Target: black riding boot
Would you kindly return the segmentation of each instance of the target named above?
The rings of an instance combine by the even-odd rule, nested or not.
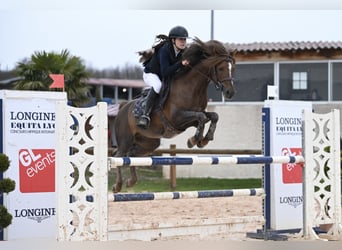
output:
[[[149,127],[150,119],[150,113],[151,113],[155,98],[157,95],[157,94],[152,87],[151,87],[148,93],[143,102],[143,114],[139,118],[137,124],[137,126],[143,129],[147,129]]]

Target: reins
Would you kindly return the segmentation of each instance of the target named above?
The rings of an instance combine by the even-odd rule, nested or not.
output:
[[[190,64],[188,66],[193,70],[194,70],[201,75],[208,79],[208,81],[212,81],[214,84],[216,90],[218,90],[222,91],[223,89],[223,85],[222,83],[226,81],[232,81],[235,79],[232,77],[228,77],[221,80],[217,79],[216,72],[216,65],[220,63],[222,61],[219,61],[214,67],[213,73],[216,79],[217,80],[212,79],[214,78],[210,76],[212,74],[209,74],[209,76],[206,74],[205,74],[196,68],[194,67]],[[228,58],[221,60],[228,61],[233,61],[233,59],[229,56]],[[212,68],[210,68],[209,70],[210,71]]]

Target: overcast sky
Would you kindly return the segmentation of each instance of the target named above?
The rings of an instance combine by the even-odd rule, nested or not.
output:
[[[171,5],[173,10],[158,10],[157,5],[150,4],[150,9],[146,9],[141,5],[135,5],[135,10],[131,7],[109,4],[116,1],[102,0],[93,1],[87,0],[63,0],[55,1],[41,0],[0,0],[0,3],[8,3],[0,7],[0,69],[5,70],[14,68],[17,62],[32,55],[36,51],[59,52],[64,49],[68,49],[72,55],[81,57],[87,66],[99,69],[138,64],[138,56],[135,52],[151,47],[157,34],[167,34],[174,25],[181,25],[187,28],[191,37],[196,36],[205,41],[210,39],[211,29],[211,9],[202,3],[203,8],[196,7],[197,11],[189,9],[190,5],[178,10]],[[337,6],[332,10],[315,8],[315,1],[311,0],[311,9],[298,8],[296,11],[286,7],[261,10],[256,7],[252,9],[240,7],[223,10],[219,8],[214,8],[214,39],[224,42],[242,43],[257,42],[319,41],[342,41],[342,6]],[[129,5],[136,0],[126,0],[125,3]],[[331,0],[325,0],[326,4]],[[101,2],[107,3],[101,6]],[[250,0],[239,0],[245,2]],[[57,1],[61,5],[56,5]]]

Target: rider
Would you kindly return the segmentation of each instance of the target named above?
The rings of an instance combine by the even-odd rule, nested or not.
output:
[[[151,86],[148,93],[143,102],[143,115],[138,119],[137,126],[146,130],[149,126],[150,120],[150,114],[156,97],[159,93],[162,85],[162,81],[168,80],[180,68],[189,64],[189,60],[181,60],[181,56],[183,51],[186,47],[186,40],[188,37],[188,31],[184,27],[180,26],[174,26],[169,32],[168,38],[166,42],[153,56],[149,62],[144,68],[143,77],[144,82],[148,85]]]

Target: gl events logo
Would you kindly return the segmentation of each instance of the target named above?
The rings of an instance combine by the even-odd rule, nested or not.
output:
[[[19,166],[20,188],[20,192],[24,193],[47,192],[55,192],[55,149],[21,149],[19,152]]]
[[[294,183],[302,183],[302,171],[303,163],[283,163],[282,166],[282,175],[283,183],[287,184]],[[302,154],[302,149],[300,148],[283,148],[282,151],[282,155],[285,156],[297,156]]]

